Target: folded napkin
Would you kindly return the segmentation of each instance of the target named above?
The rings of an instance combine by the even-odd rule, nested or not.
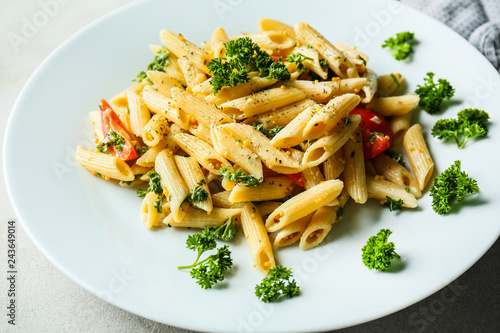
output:
[[[500,0],[443,0],[439,1],[431,0],[401,0],[401,2],[417,9],[431,16],[445,24],[454,30],[468,40],[500,71]]]

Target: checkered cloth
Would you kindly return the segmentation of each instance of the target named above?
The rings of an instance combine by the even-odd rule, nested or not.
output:
[[[438,1],[434,0],[401,0],[401,2],[417,9],[431,16],[445,24],[467,39],[500,71],[500,0],[442,0]]]

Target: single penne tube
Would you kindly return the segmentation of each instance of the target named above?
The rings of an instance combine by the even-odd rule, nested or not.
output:
[[[271,144],[275,147],[287,148],[295,146],[301,143],[304,139],[303,137],[304,129],[309,121],[319,112],[324,108],[318,104],[311,104],[306,108],[302,111],[293,119],[279,132],[275,135],[271,141]]]
[[[232,87],[224,87],[216,94],[210,94],[205,97],[206,101],[211,104],[215,104],[217,107],[221,107],[221,105],[232,100],[247,96],[255,92],[259,91],[272,85],[277,82],[277,80],[258,76],[258,72],[253,72],[248,74],[249,80],[236,86]]]
[[[403,141],[404,136],[409,128],[411,123],[412,113],[412,111],[409,112],[402,115],[394,116],[392,116],[389,123],[392,131],[393,131],[394,135],[394,144],[397,144]]]
[[[254,115],[262,113],[281,107],[285,106],[306,98],[306,95],[301,90],[294,88],[282,88],[280,87],[261,91],[248,96],[243,97],[221,104],[221,107],[224,112],[230,115],[234,115],[236,119],[244,119]]]
[[[207,76],[203,72],[193,65],[193,63],[187,60],[181,58],[177,60],[186,82],[188,89],[192,89],[194,86],[198,85],[207,80]]]
[[[348,57],[351,62],[355,65],[359,73],[364,73],[366,70],[366,66],[369,60],[369,58],[366,54],[359,51],[356,47],[352,47],[346,44],[342,43],[336,43],[334,46],[346,56]]]
[[[259,271],[265,275],[267,275],[270,269],[275,266],[275,262],[270,241],[260,213],[252,203],[246,203],[241,212],[241,225],[252,257],[255,263],[255,265]]]
[[[377,90],[376,97],[385,97],[390,96],[397,90],[402,87],[405,81],[403,77],[400,73],[392,74],[393,73],[389,74],[379,76],[377,82],[378,89]]]
[[[128,104],[128,100],[127,95],[128,91],[132,91],[138,94],[140,94],[143,89],[149,83],[145,80],[139,82],[124,90],[119,93],[112,98],[110,99],[110,103],[116,106],[121,107],[126,107]]]
[[[295,32],[293,27],[288,25],[284,23],[273,19],[265,18],[261,18],[258,22],[259,26],[262,31],[286,31],[287,35],[293,38],[295,38]]]
[[[143,101],[141,96],[134,92],[130,90],[127,93],[128,104],[130,115],[129,114],[132,133],[137,136],[141,136],[143,127],[150,121],[151,115],[149,110]]]
[[[132,165],[131,164],[131,169],[134,174],[134,175],[138,176],[139,175],[143,175],[148,173],[151,169],[152,168],[148,167],[141,166],[136,163]]]
[[[273,146],[268,138],[250,125],[233,123],[220,125],[219,128],[230,135],[233,134],[235,139],[239,139],[243,145],[258,155],[263,163],[270,169],[276,172],[284,174],[296,173],[303,170],[303,166],[298,162],[292,158],[283,151]]]
[[[355,108],[360,103],[360,97],[355,94],[343,94],[345,95],[338,96],[330,100],[320,111],[315,113],[311,119],[309,120],[304,128],[302,137],[306,140],[313,140],[328,135],[334,128],[339,126],[345,122],[342,119],[349,115],[349,112]]]
[[[306,94],[307,98],[312,100],[318,103],[323,103],[327,102],[330,98],[333,91],[331,87],[320,82],[305,80],[292,80],[288,81],[283,81],[278,83],[277,85],[282,86],[295,88],[300,90]]]
[[[366,178],[367,189],[369,198],[373,198],[381,201],[381,203],[385,203],[388,197],[394,200],[403,200],[403,207],[412,208],[417,207],[417,201],[414,195],[406,191],[404,186],[399,185],[386,180],[379,176],[375,176],[367,175]]]
[[[403,143],[407,157],[410,161],[414,175],[419,185],[420,190],[423,191],[431,178],[434,168],[434,163],[431,157],[424,139],[423,137],[421,125],[415,124],[407,130],[403,140]]]
[[[329,158],[323,163],[323,168],[324,178],[327,180],[333,179],[337,179],[342,173],[344,171],[345,165],[344,167],[345,162],[344,155],[342,150],[339,150],[333,155]]]
[[[325,206],[315,211],[301,237],[299,247],[303,250],[308,250],[318,245],[326,238],[333,226],[342,216],[342,210],[349,198],[346,189],[344,188],[339,196],[339,200],[337,205],[332,207]]]
[[[174,138],[178,145],[187,153],[198,161],[198,163],[211,172],[217,174],[220,168],[226,166],[231,166],[227,160],[224,157],[220,156],[212,146],[203,140],[189,134],[180,133],[175,135]]]
[[[269,232],[274,232],[295,221],[302,217],[307,215],[328,204],[331,200],[339,195],[344,185],[342,181],[338,180],[328,180],[315,186],[310,189],[298,194],[287,201],[270,214],[266,221],[266,227]]]
[[[153,192],[148,192],[143,199],[141,206],[141,222],[145,228],[150,229],[156,227],[164,226],[163,221],[166,216],[170,214],[169,203],[168,201],[162,205],[161,204],[161,197]],[[159,207],[157,202],[159,201],[160,205]]]
[[[345,161],[344,180],[347,191],[356,203],[365,203],[367,199],[366,177],[364,160],[361,130],[359,128],[355,133],[353,138],[347,141],[344,146],[344,157]]]
[[[82,166],[93,174],[104,177],[107,177],[124,181],[133,181],[135,177],[132,170],[128,164],[122,160],[112,155],[89,150],[79,146],[76,151],[76,159]]]
[[[383,176],[387,180],[402,186],[409,189],[412,194],[417,198],[421,197],[421,192],[419,184],[410,172],[410,171],[400,164],[394,159],[385,154],[381,154],[371,159],[372,164],[376,171],[376,174]]]
[[[181,175],[191,194],[192,202],[193,206],[208,212],[212,211],[213,205],[209,189],[204,175],[198,163],[194,158],[175,155],[174,160]],[[201,192],[205,193],[207,195],[196,195]],[[204,200],[195,200],[193,197],[202,199]]]
[[[338,204],[337,206],[326,206],[322,207],[315,212],[310,219],[309,223],[304,229],[301,234],[299,246],[302,250],[306,250],[314,247],[318,244],[325,238],[332,228],[337,219],[336,214],[339,208]]]
[[[89,117],[94,128],[94,134],[97,138],[100,142],[101,141],[105,138],[104,137],[101,124],[101,112],[97,111],[91,111],[93,112],[89,112]]]
[[[230,194],[231,196],[231,191],[222,191],[217,193],[216,193],[211,196],[212,198],[213,205],[216,207],[223,208],[242,208],[244,205],[244,203],[232,203],[229,199]]]
[[[365,77],[361,78],[341,79],[337,77],[333,77],[331,81],[325,81],[322,83],[331,87],[332,87],[332,94],[331,98],[348,93],[353,93],[361,95],[363,94],[362,90],[368,83]]]
[[[195,95],[196,96],[206,97],[208,95],[212,94],[213,89],[211,83],[211,78],[209,79],[204,81],[196,85],[191,88],[191,93]],[[183,87],[178,87],[181,88]]]
[[[238,35],[235,36],[231,39],[236,39],[244,37],[248,37],[256,44],[261,48],[274,54],[274,53],[278,54],[286,50],[292,49],[296,44],[296,40],[288,35],[285,31],[263,31],[258,33],[250,33]]]
[[[247,119],[250,124],[254,122],[261,123],[265,129],[269,129],[273,128],[277,126],[284,127],[290,123],[294,119],[304,110],[314,104],[316,103],[312,100],[308,99],[304,99],[304,100],[282,107],[275,110],[260,114],[254,116]]]
[[[178,58],[185,58],[189,61],[193,63],[193,65],[206,74],[209,74],[208,67],[207,69],[206,65],[210,59],[210,55],[205,50],[186,40],[183,36],[179,34],[179,35],[167,30],[162,30],[160,33],[160,38],[165,47]]]
[[[184,90],[177,88],[172,88],[171,92],[172,96],[172,99],[176,104],[179,107],[188,114],[190,125],[195,125],[198,123],[202,124],[208,128],[213,124],[229,123],[233,121],[230,117],[202,99],[195,96]]]
[[[172,218],[176,221],[181,221],[186,213],[189,206],[189,204],[183,202],[190,194],[190,192],[179,172],[174,159],[170,151],[166,150],[162,150],[158,155],[155,162],[155,169],[160,176],[161,180],[162,186],[168,190],[169,195],[170,209],[172,213]]]
[[[308,215],[303,217],[294,222],[287,225],[279,230],[274,240],[273,245],[276,247],[283,247],[288,246],[294,243],[300,239],[310,220],[313,214]]]
[[[248,187],[243,184],[237,184],[232,190],[229,199],[232,203],[238,202],[257,201],[275,200],[284,198],[291,193],[293,187],[291,179],[287,177],[270,177],[265,179],[262,183],[257,186]]]
[[[142,96],[145,103],[151,112],[159,114],[164,115],[169,121],[174,123],[184,130],[189,130],[189,121],[186,112],[180,110],[178,106],[169,98],[156,91],[152,87],[148,86],[143,90]]]
[[[335,47],[322,35],[308,24],[299,21],[294,28],[297,40],[304,45],[310,45],[317,50],[321,54],[323,58],[327,60],[330,68],[337,75],[342,78],[358,77],[359,75],[355,65],[339,50]]]
[[[149,148],[146,152],[137,159],[136,164],[145,167],[154,167],[154,163],[157,156],[162,150],[167,149],[175,153],[179,147],[177,143],[175,142],[174,137],[175,134],[182,133],[182,129],[175,124],[171,124],[170,129],[167,135],[162,138],[158,144],[154,146]]]
[[[214,30],[212,34],[210,43],[212,52],[213,52],[213,57],[221,57],[223,56],[225,52],[225,48],[224,43],[228,43],[229,39],[225,31],[222,27],[219,27]]]
[[[218,127],[214,126],[211,130],[211,134],[212,144],[215,150],[221,155],[239,166],[246,172],[260,181],[264,180],[262,163],[259,156],[251,150],[245,147],[240,139],[236,139],[226,132],[222,130]]]
[[[237,218],[238,215],[240,215],[242,209],[240,208],[224,209],[226,208],[214,208],[210,213],[191,207],[190,206],[184,217],[181,221],[177,221],[173,218],[173,214],[169,214],[162,222],[168,226],[176,227],[195,228],[200,228],[220,226],[227,222],[230,217]]]
[[[148,77],[158,89],[158,92],[168,97],[171,97],[171,88],[175,87],[179,88],[183,88],[182,83],[177,79],[172,77],[168,74],[162,71],[148,71],[147,74]]]
[[[362,118],[358,115],[350,115],[349,118],[351,121],[347,126],[345,122],[340,126],[335,128],[334,132],[328,136],[319,139],[310,145],[304,153],[304,157],[302,163],[305,167],[309,167],[318,165],[322,163],[332,156],[336,152],[352,137]]]
[[[152,147],[158,144],[169,131],[168,119],[164,116],[160,114],[155,114],[150,119],[146,125],[141,129],[140,135],[143,139],[143,141],[147,146]]]
[[[412,111],[419,101],[419,97],[414,94],[406,94],[406,95],[387,97],[373,98],[371,102],[367,104],[367,108],[374,111],[380,115],[385,117],[390,116],[402,115],[411,111]]]
[[[364,103],[369,103],[374,97],[377,91],[378,84],[377,77],[376,73],[372,70],[370,69],[366,69],[366,72],[364,76],[366,77],[367,81],[366,86],[365,84],[359,93],[361,98],[361,102]]]

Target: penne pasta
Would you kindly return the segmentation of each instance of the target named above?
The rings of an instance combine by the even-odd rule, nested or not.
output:
[[[106,177],[124,181],[132,181],[135,177],[130,167],[122,160],[112,155],[91,151],[80,146],[77,147],[76,156],[77,161],[86,169],[92,173],[98,176]]]
[[[178,170],[173,157],[167,150],[163,150],[158,155],[155,162],[155,169],[160,176],[163,187],[167,189],[169,194],[168,199],[170,203],[170,207],[172,218],[176,221],[181,221],[186,213],[189,205],[183,201],[190,195],[189,187],[187,187]]]
[[[344,180],[347,191],[356,203],[365,203],[367,199],[367,194],[363,148],[361,138],[361,130],[357,130],[355,133],[353,138],[347,141],[344,147],[344,157],[345,161]]]
[[[275,266],[275,262],[270,241],[260,214],[253,203],[246,203],[241,212],[241,225],[251,254],[254,260],[256,268],[265,275],[267,275],[270,269]]]
[[[266,227],[269,232],[274,232],[295,221],[311,213],[324,206],[331,200],[339,195],[344,185],[342,181],[338,180],[328,180],[297,195],[288,200],[270,214],[266,221]]]
[[[430,180],[434,169],[434,163],[430,155],[423,137],[421,125],[415,123],[406,133],[403,140],[404,148],[412,167],[413,172],[418,183],[420,189],[422,192]]]

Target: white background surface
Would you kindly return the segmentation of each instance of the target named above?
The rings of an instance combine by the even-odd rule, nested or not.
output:
[[[0,331],[25,332],[184,332],[184,330],[173,328],[147,320],[126,312],[98,299],[82,289],[59,272],[40,254],[18,225],[18,263],[19,271],[17,283],[17,325],[14,329],[6,324],[5,310],[1,311]],[[75,32],[102,15],[129,2],[125,0],[102,1],[16,1],[0,0],[0,30],[1,34],[0,55],[0,106],[0,127],[3,133],[10,110],[20,90],[33,71],[51,51]],[[2,237],[1,253],[2,271],[5,271],[4,239],[6,227],[6,221],[14,216],[5,192],[4,181],[0,177],[0,233]],[[397,317],[409,323],[411,311],[404,316],[387,318],[387,325],[397,331],[401,331],[397,327],[407,330],[413,327],[405,323],[397,323]],[[36,30],[24,30],[26,20],[42,19],[47,17]],[[4,300],[6,281],[3,277],[0,291]],[[13,33],[23,39],[17,44],[12,42]],[[372,326],[368,324],[358,331],[369,331]],[[43,16],[44,9],[52,15]],[[0,306],[5,309],[4,301]]]

